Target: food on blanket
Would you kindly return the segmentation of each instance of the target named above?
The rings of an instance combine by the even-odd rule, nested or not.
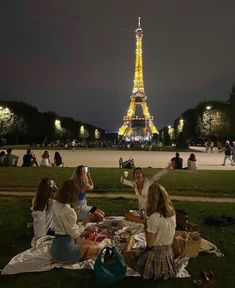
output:
[[[88,231],[87,233],[86,231],[85,238],[86,239],[88,239],[96,243],[99,243],[103,241],[107,236],[99,233],[96,231]]]

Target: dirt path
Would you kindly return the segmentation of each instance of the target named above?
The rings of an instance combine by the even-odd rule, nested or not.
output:
[[[193,196],[183,196],[185,195],[180,196],[174,195],[170,197],[172,198],[170,199],[180,201],[200,202],[204,202],[225,203],[235,203],[235,198],[225,197],[213,197]],[[112,199],[119,198],[132,199],[136,199],[136,198],[135,194],[127,193],[118,193],[114,192],[112,193],[89,193],[88,196],[90,198],[108,198]],[[35,194],[35,192],[18,192],[0,191],[0,196],[15,197],[33,197]]]

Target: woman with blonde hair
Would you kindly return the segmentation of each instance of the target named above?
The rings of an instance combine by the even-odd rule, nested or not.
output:
[[[41,157],[42,159],[40,163],[40,167],[51,167],[50,157],[50,153],[46,150],[47,151],[44,151]]]
[[[128,265],[141,274],[144,279],[166,279],[175,277],[176,271],[173,252],[172,249],[172,244],[175,233],[176,221],[175,211],[170,200],[169,196],[164,187],[158,184],[154,183],[149,188],[147,199],[147,205],[145,222],[144,226],[145,230],[146,247],[144,251],[137,250],[127,251],[124,252],[124,256]]]
[[[88,213],[91,213],[91,222],[99,222],[103,221],[104,216],[104,212],[100,209],[99,209],[95,206],[88,206],[87,203],[86,192],[91,190],[95,187],[94,186],[90,173],[90,172],[87,166],[80,165],[76,168],[75,168],[74,172],[71,178],[76,188],[76,193],[73,200],[71,204],[74,209],[77,210],[78,221],[82,221],[87,217]]]

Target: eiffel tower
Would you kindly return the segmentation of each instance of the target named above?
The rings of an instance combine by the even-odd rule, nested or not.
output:
[[[134,85],[132,93],[130,97],[131,101],[127,114],[123,119],[123,123],[118,132],[119,136],[121,136],[123,140],[132,140],[136,141],[151,140],[154,133],[158,133],[157,129],[153,122],[153,116],[150,115],[148,107],[146,101],[147,97],[144,92],[143,69],[142,50],[142,46],[143,30],[140,25],[140,16],[138,19],[138,27],[136,30],[136,55],[135,66]]]

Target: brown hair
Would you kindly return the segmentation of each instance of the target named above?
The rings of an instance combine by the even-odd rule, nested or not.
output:
[[[47,178],[42,178],[37,188],[37,190],[35,198],[33,202],[33,209],[36,211],[43,211],[45,208],[46,206],[46,210],[48,207],[48,201],[50,197],[51,199],[51,193],[53,192],[53,188],[50,186],[50,182],[51,180]]]
[[[42,155],[41,157],[44,159],[47,158],[49,158],[50,154],[49,153],[47,150],[45,150]]]
[[[61,203],[66,204],[68,204],[74,202],[76,195],[76,188],[74,184],[73,180],[68,180],[64,181],[56,196],[56,200]]]
[[[173,207],[169,196],[164,187],[156,183],[155,183],[150,186],[150,187],[148,191],[147,204],[147,215],[149,216],[156,212],[157,212],[162,216],[166,218],[173,216],[175,213],[175,211]]]
[[[142,173],[144,177],[144,172],[142,168],[140,167],[136,167],[133,171],[133,177],[135,177],[135,172],[139,170],[142,172]]]

